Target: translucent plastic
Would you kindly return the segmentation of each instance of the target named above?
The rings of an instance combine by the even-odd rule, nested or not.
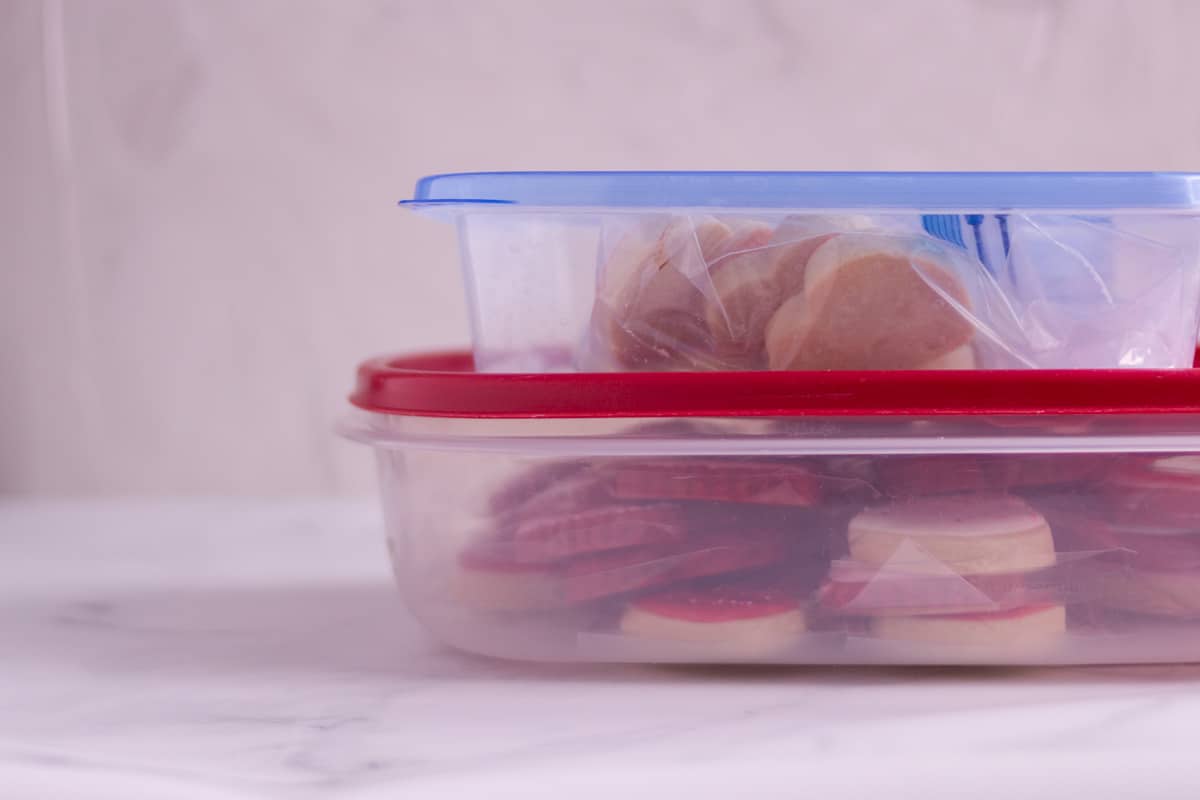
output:
[[[1191,212],[1121,211],[1101,214],[1025,211],[940,213],[857,211],[853,213],[741,209],[531,209],[487,205],[463,207],[457,217],[471,307],[477,364],[484,371],[781,369],[1174,368],[1190,366],[1200,310],[1200,217]]]
[[[1068,664],[1190,661],[1200,659],[1200,423],[1194,415],[1006,416],[660,420],[500,420],[419,418],[360,412],[348,433],[376,447],[391,556],[400,588],[415,614],[439,637],[458,648],[494,656],[531,660],[794,664]]]

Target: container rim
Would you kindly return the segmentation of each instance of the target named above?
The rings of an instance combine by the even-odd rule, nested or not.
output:
[[[507,206],[596,208],[766,208],[820,211],[837,210],[981,211],[1030,210],[1089,211],[1200,210],[1200,173],[1180,172],[893,172],[739,171],[513,171],[444,173],[418,179],[411,199],[400,201],[401,205],[429,209],[484,205],[496,210]]]
[[[454,350],[370,358],[359,366],[351,404],[370,412],[402,416],[494,419],[700,417],[1079,415],[1190,414],[1200,412],[1200,369],[1152,370],[1132,369],[1064,370],[724,372],[476,373],[470,351]]]

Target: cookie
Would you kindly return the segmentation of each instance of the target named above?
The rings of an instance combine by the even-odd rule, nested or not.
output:
[[[1113,471],[1105,485],[1106,495],[1117,511],[1141,513],[1145,522],[1164,521],[1187,525],[1191,520],[1200,519],[1200,455],[1176,455],[1146,459],[1131,459]]]
[[[521,470],[499,486],[488,499],[487,508],[491,514],[503,514],[511,512],[536,495],[544,491],[559,481],[580,471],[586,466],[583,462],[562,460],[543,462]]]
[[[961,258],[927,240],[865,234],[841,234],[826,241],[808,258],[803,291],[784,302],[769,321],[765,338],[770,369],[829,370],[915,369],[947,356],[970,342],[975,331],[969,315],[970,303],[965,287],[957,275]]]
[[[819,481],[806,465],[781,461],[752,460],[733,458],[651,458],[640,462],[630,462],[615,466],[609,471],[610,490],[615,497],[626,499],[703,500],[753,504],[800,506],[814,506],[819,500]]]
[[[679,506],[663,503],[646,505],[630,504],[610,504],[572,509],[526,518],[515,524],[508,538],[511,543],[513,560],[519,563],[540,563],[560,561],[592,553],[623,548],[679,542],[683,541],[687,532],[684,512]]]
[[[950,352],[918,365],[914,368],[920,370],[971,370],[977,368],[977,362],[974,348],[968,344],[960,347]]]
[[[1024,646],[1053,642],[1064,634],[1066,629],[1066,609],[1060,604],[1037,604],[995,612],[940,616],[878,617],[872,620],[872,634],[878,638],[941,645],[954,645],[995,649],[1018,649]]]
[[[1000,610],[1029,604],[1033,598],[1047,593],[1027,585],[1025,573],[1006,573],[986,575],[917,575],[895,570],[882,570],[848,562],[837,562],[833,566],[827,579],[818,591],[817,598],[822,608],[836,613],[876,616],[909,616],[933,614],[951,614]]]
[[[1162,569],[1131,567],[1119,567],[1109,564],[1106,568],[1094,571],[1094,577],[1101,602],[1107,607],[1142,614],[1181,619],[1200,619],[1200,569]]]
[[[706,307],[706,319],[715,348],[722,358],[747,369],[765,369],[767,362],[765,343],[766,326],[781,304],[802,288],[804,270],[811,255],[832,233],[799,240],[780,240],[778,231],[773,235],[769,228],[755,231],[758,238],[738,243],[738,247],[711,264],[709,275],[713,292]]]
[[[902,500],[863,511],[850,520],[847,535],[850,558],[860,563],[918,574],[984,575],[1026,572],[1052,566],[1056,560],[1054,543],[1046,519],[1024,501],[1012,496],[980,494]]]
[[[1029,454],[995,455],[952,454],[920,456],[897,456],[878,459],[876,465],[877,480],[882,491],[889,496],[904,497],[971,492],[1002,492],[1009,489],[1061,485],[1081,482],[1102,475],[1107,461],[1102,455],[1067,454]]]
[[[612,497],[607,484],[590,470],[581,470],[567,475],[545,486],[505,512],[493,515],[501,524],[511,527],[528,520],[535,520],[593,508],[610,501]]]
[[[550,608],[561,603],[560,580],[551,568],[544,564],[522,564],[499,555],[491,541],[481,541],[464,549],[459,556],[452,588],[455,598],[467,607],[490,611],[525,611]]]
[[[619,628],[625,635],[648,640],[697,644],[716,657],[754,657],[774,654],[791,646],[806,629],[806,618],[796,587],[777,581],[765,584],[756,576],[747,579],[704,585],[688,585],[644,596],[632,601],[622,615]]]
[[[700,577],[731,573],[784,563],[792,549],[789,537],[777,531],[759,531],[749,529],[738,531],[691,533],[683,542],[610,551],[574,559],[563,568],[563,593],[568,602],[581,602],[656,587]]]
[[[707,264],[717,258],[733,231],[727,224],[710,217],[698,219],[678,218],[668,222],[650,243],[635,234],[620,240],[602,269],[605,287],[594,305],[591,326],[594,347],[609,357],[618,368],[637,370],[712,369],[724,367],[715,356],[715,348],[705,317],[706,298],[702,289],[707,281]]]

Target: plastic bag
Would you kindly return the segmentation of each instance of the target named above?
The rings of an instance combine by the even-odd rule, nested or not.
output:
[[[763,216],[638,215],[607,222],[601,239],[595,303],[574,365],[582,370],[756,370],[1190,367],[1196,342],[1198,281],[1194,230],[1184,235],[1171,226],[1196,226],[1193,219],[1122,215],[1117,220],[1065,215],[922,215],[862,216],[794,215],[772,219]]]

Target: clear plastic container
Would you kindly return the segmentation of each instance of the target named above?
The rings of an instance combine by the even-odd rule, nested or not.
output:
[[[408,205],[457,222],[477,360],[483,371],[768,369],[1177,368],[1190,366],[1200,304],[1200,175],[1163,173],[484,173],[431,176],[420,181]]]
[[[375,447],[389,546],[398,583],[412,611],[442,640],[465,650],[506,658],[556,661],[811,664],[1071,664],[1200,660],[1200,370],[899,372],[506,374],[476,373],[466,353],[372,360],[362,365],[347,434]]]

